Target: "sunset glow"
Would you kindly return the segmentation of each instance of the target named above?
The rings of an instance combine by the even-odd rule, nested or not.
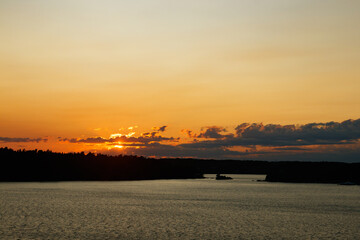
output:
[[[42,0],[0,0],[0,239],[155,239],[160,240],[215,239],[360,239],[360,27],[360,0]]]
[[[119,145],[114,145],[114,148],[118,148],[121,149],[125,146]]]
[[[163,157],[186,157],[228,159],[275,159],[322,160],[326,159],[358,161],[360,154],[360,30],[355,26],[360,20],[358,1],[250,1],[217,0],[213,1],[111,1],[44,1],[2,0],[0,4],[0,147],[10,147],[16,149],[40,149],[67,152],[89,151],[113,155],[122,154]]]

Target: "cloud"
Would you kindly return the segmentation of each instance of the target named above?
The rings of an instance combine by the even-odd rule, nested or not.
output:
[[[153,131],[154,130],[158,132],[164,132],[166,130],[167,126],[163,126],[159,127],[153,127]]]
[[[193,140],[190,142],[181,141],[179,137],[165,137],[160,135],[160,132],[166,129],[166,126],[156,128],[155,131],[143,133],[138,137],[125,135],[120,135],[115,137],[105,138],[100,137],[86,138],[59,139],[72,143],[95,143],[104,144],[104,148],[114,146],[120,144],[123,148],[109,151],[120,154],[133,154],[146,156],[169,157],[183,157],[229,159],[287,160],[326,160],[326,158],[339,161],[354,161],[355,158],[360,159],[360,119],[340,122],[312,123],[301,125],[288,125],[253,123],[242,123],[238,125],[229,133],[225,128],[218,126],[203,127],[199,134],[187,129],[180,131]],[[336,151],[332,149],[336,147]],[[344,155],[344,159],[340,158]]]
[[[11,143],[28,142],[34,142],[38,143],[42,141],[45,142],[49,141],[48,140],[47,138],[18,138],[4,137],[0,137],[0,142],[7,143]]]
[[[326,149],[308,149],[308,151],[284,151],[272,153],[262,154],[254,156],[247,156],[248,159],[260,160],[275,161],[314,161],[347,162],[359,162],[360,158],[360,147],[358,144],[356,147],[352,148],[347,147],[347,145],[342,145],[342,147],[326,146]]]
[[[135,147],[136,146],[139,148],[124,148],[120,150],[118,149],[101,150],[100,152],[106,154],[116,155],[120,154],[135,155],[145,156],[168,157],[183,157],[190,158],[188,157],[199,158],[213,158],[230,159],[237,158],[241,156],[245,156],[251,154],[248,152],[240,152],[234,151],[224,148],[218,148],[208,149],[205,151],[201,149],[196,149],[184,148],[180,146],[175,146],[158,143],[151,143],[146,145],[128,144],[124,144],[125,147],[131,146]]]
[[[146,134],[139,137],[131,137],[123,136],[108,138],[97,137],[83,138],[62,138],[58,141],[65,141],[71,143],[91,143],[95,144],[108,143],[120,143],[118,142],[125,143],[138,143],[147,144],[152,142],[171,141],[175,141],[175,142],[179,140],[179,138],[171,137],[165,137],[151,133],[144,133]]]
[[[83,139],[81,138],[60,138],[59,141],[67,142],[72,143],[104,143],[113,141],[116,138],[105,139],[107,138],[97,137],[92,137],[90,138]]]
[[[206,127],[202,129],[201,133],[196,137],[199,138],[213,138],[218,139],[225,138],[229,138],[233,137],[233,134],[229,134],[225,135],[221,134],[222,132],[226,132],[226,129],[222,127],[216,126],[209,126],[211,127]]]
[[[276,147],[278,148],[273,148],[274,150],[281,151],[309,151],[310,149],[302,147]]]
[[[226,134],[221,134],[228,131],[224,128],[219,126],[208,126],[202,128],[200,133],[198,134],[197,134],[191,130],[187,129],[183,129],[182,128],[181,133],[185,134],[188,138],[211,138],[215,139],[230,138],[234,136],[232,133]]]
[[[335,122],[321,123],[311,123],[303,125],[280,125],[270,124],[266,125],[260,124],[248,124],[244,123],[239,125],[235,128],[237,137],[243,139],[261,139],[264,141],[271,141],[274,143],[289,143],[289,145],[300,145],[323,144],[330,144],[344,142],[353,142],[360,138],[360,119],[356,120],[349,120],[339,123]]]
[[[360,158],[360,150],[359,146],[355,147],[349,147],[345,145],[335,146],[326,146],[322,149],[305,149],[301,150],[300,148],[284,148],[280,149],[274,148],[270,150],[249,150],[240,152],[235,150],[220,147],[208,149],[196,148],[185,148],[178,145],[176,146],[166,145],[159,143],[152,143],[144,147],[136,148],[132,148],[101,150],[101,153],[114,155],[123,154],[146,156],[151,157],[151,156],[160,157],[187,157],[209,159],[236,159],[259,160],[282,161],[333,161],[354,162],[358,162]],[[137,146],[136,144],[132,144],[130,145]]]
[[[165,125],[160,127],[152,127],[156,131],[141,133],[139,137],[135,137],[136,132],[131,132],[127,134],[117,133],[111,134],[109,138],[100,137],[100,136],[96,137],[82,138],[58,138],[58,141],[73,143],[83,143],[96,144],[117,145],[127,143],[132,143],[137,145],[142,144],[140,145],[156,142],[170,141],[177,142],[181,138],[175,137],[164,137],[160,135],[160,132],[164,132],[168,126]],[[136,126],[132,126],[127,129],[132,130],[138,127]]]
[[[356,120],[349,120],[339,123],[335,122],[321,123],[311,123],[303,125],[280,125],[270,124],[266,125],[255,123],[243,123],[238,125],[235,129],[235,135],[221,135],[224,138],[212,140],[199,141],[191,143],[182,144],[183,147],[196,148],[230,147],[235,146],[255,146],[253,145],[280,147],[283,146],[296,146],[319,145],[344,144],[349,144],[356,143],[360,137],[360,119]]]
[[[185,134],[188,138],[195,138],[198,136],[191,130],[187,129],[183,129],[182,128],[181,133]]]

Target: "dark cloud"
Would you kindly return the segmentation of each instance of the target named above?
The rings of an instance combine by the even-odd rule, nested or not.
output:
[[[341,147],[333,148],[329,146],[327,150],[315,151],[308,149],[308,151],[290,151],[248,151],[240,152],[224,148],[202,149],[184,148],[180,146],[175,146],[165,145],[158,143],[152,143],[145,147],[137,148],[132,148],[118,149],[114,148],[107,150],[98,150],[96,151],[105,154],[114,155],[125,154],[142,156],[171,157],[182,157],[189,158],[187,157],[209,159],[232,159],[255,160],[278,161],[320,161],[353,162],[360,162],[360,148],[353,148]]]
[[[234,133],[227,133],[225,128],[217,126],[207,127],[203,128],[200,133],[196,134],[192,130],[184,129],[181,131],[194,140],[191,142],[178,144],[179,138],[161,136],[159,132],[161,127],[154,131],[141,134],[139,137],[129,136],[120,136],[112,138],[103,138],[99,137],[80,139],[61,139],[61,141],[67,141],[73,143],[103,143],[109,146],[121,144],[125,148],[110,150],[119,154],[133,154],[146,156],[169,157],[183,157],[229,159],[278,160],[314,160],[325,161],[329,160],[334,161],[355,161],[356,157],[360,161],[360,119],[356,120],[349,120],[341,122],[313,123],[301,125],[287,125],[252,123],[244,123],[240,124],[234,129]]]
[[[235,128],[236,134],[232,135],[224,136],[220,139],[201,141],[184,144],[181,146],[192,148],[204,148],[242,146],[251,146],[255,145],[279,147],[284,146],[297,146],[318,145],[347,144],[356,143],[360,137],[360,119],[356,120],[349,120],[339,123],[335,122],[321,123],[311,123],[303,125],[280,125],[270,124],[266,125],[254,123],[253,124],[245,123],[240,124]]]
[[[46,142],[49,140],[46,138],[18,138],[4,137],[0,137],[0,142],[12,143],[27,142],[36,142],[38,143],[42,141],[42,142]]]
[[[276,147],[278,148],[273,148],[273,150],[282,151],[308,151],[311,149],[300,147]]]
[[[108,139],[100,137],[93,137],[84,139],[78,138],[60,138],[59,141],[61,141],[73,143],[104,143],[113,141],[115,139]]]
[[[142,133],[141,136],[141,137],[150,138],[156,137],[157,134],[158,136],[158,132],[144,132],[146,133]]]
[[[247,139],[259,139],[271,141],[275,143],[279,142],[281,144],[282,142],[286,143],[287,142],[291,145],[301,145],[324,144],[331,144],[343,142],[353,142],[360,138],[360,119],[356,120],[349,120],[339,123],[335,122],[321,123],[311,123],[303,125],[278,125],[270,124],[266,125],[260,124],[241,124],[235,128],[236,132],[238,138]]]
[[[201,133],[196,137],[199,138],[216,138],[214,139],[228,138],[233,137],[233,134],[229,134],[225,135],[221,133],[226,132],[226,129],[222,127],[216,126],[209,126],[211,127],[206,127],[202,129]]]
[[[321,151],[317,150],[299,151],[292,152],[290,151],[286,151],[271,153],[256,155],[252,156],[251,154],[246,157],[249,159],[257,160],[278,161],[314,161],[347,162],[360,162],[360,148],[349,149],[345,147],[343,148],[337,148],[333,149],[329,145],[329,149],[322,149]]]
[[[188,157],[210,159],[237,159],[260,160],[283,161],[331,161],[354,162],[360,162],[360,150],[359,146],[350,148],[350,147],[344,145],[335,147],[331,146],[326,146],[322,149],[311,149],[294,147],[274,148],[270,150],[248,150],[241,152],[222,147],[218,147],[209,149],[197,148],[185,148],[178,145],[176,146],[166,145],[159,143],[151,143],[145,147],[137,148],[131,148],[125,149],[125,154],[131,154],[145,156],[168,157]],[[116,151],[112,154],[124,154],[123,150]]]
[[[58,141],[66,141],[72,143],[91,143],[95,144],[108,143],[119,143],[117,142],[126,143],[138,143],[147,144],[153,142],[169,141],[173,141],[175,142],[179,140],[179,138],[170,137],[170,138],[157,135],[153,134],[154,132],[152,133],[144,133],[146,134],[139,137],[128,137],[124,136],[112,138],[93,137],[81,139],[83,138],[70,138],[72,139],[64,138],[63,138]]]
[[[240,152],[234,151],[224,148],[217,148],[202,150],[204,149],[196,149],[184,148],[180,146],[175,146],[158,143],[151,143],[146,145],[128,144],[121,144],[125,147],[133,146],[132,147],[138,146],[140,148],[124,148],[120,150],[118,149],[102,150],[101,153],[115,155],[120,154],[124,154],[145,156],[168,157],[191,157],[196,158],[231,159],[238,158],[242,156],[246,156],[250,154],[250,152]]]
[[[153,127],[153,130],[160,132],[164,132],[166,130],[167,126],[162,126],[160,127]]]

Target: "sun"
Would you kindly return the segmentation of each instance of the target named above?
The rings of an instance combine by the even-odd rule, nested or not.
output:
[[[114,145],[114,148],[118,148],[121,149],[125,147],[121,145],[120,145]]]

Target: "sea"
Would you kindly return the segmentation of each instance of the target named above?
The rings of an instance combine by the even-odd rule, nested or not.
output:
[[[315,184],[271,183],[257,180],[264,180],[265,175],[230,175],[234,180],[215,180],[215,175],[205,175],[206,179],[168,180],[131,181],[94,182],[62,182],[0,183],[0,239],[167,239],[360,239],[360,186],[348,186],[332,184]]]

